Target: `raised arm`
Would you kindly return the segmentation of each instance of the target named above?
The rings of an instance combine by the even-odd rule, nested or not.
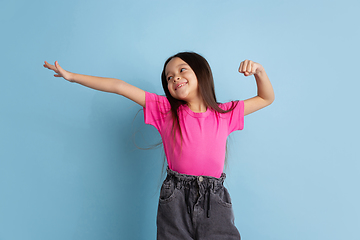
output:
[[[45,61],[44,67],[54,71],[56,74],[53,75],[56,77],[62,77],[67,80],[71,82],[75,82],[85,86],[96,90],[114,93],[121,95],[135,102],[144,107],[145,105],[145,91],[130,84],[124,81],[119,79],[111,78],[98,77],[86,75],[78,74],[67,71],[60,67],[60,66],[56,60],[55,65],[51,65]]]
[[[263,108],[269,105],[274,101],[275,97],[272,85],[262,65],[258,63],[248,60],[246,60],[240,63],[239,72],[244,74],[246,76],[254,75],[256,80],[257,86],[257,96],[251,98],[244,101],[244,115],[247,115]]]

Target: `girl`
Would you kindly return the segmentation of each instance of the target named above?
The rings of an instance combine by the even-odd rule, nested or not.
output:
[[[161,78],[166,97],[147,92],[118,79],[97,77],[77,74],[69,72],[61,68],[57,61],[52,65],[46,62],[43,66],[56,72],[55,77],[62,77],[71,82],[75,82],[91,88],[103,91],[116,93],[129,98],[143,107],[145,123],[155,126],[161,135],[168,164],[167,171],[167,176],[161,187],[157,217],[157,239],[177,239],[182,240],[199,239],[240,239],[240,235],[234,224],[234,217],[229,193],[223,185],[226,175],[222,172],[224,164],[227,136],[234,131],[243,129],[245,115],[252,113],[271,104],[274,99],[274,92],[268,77],[263,67],[258,63],[247,60],[240,63],[239,72],[247,76],[254,75],[257,83],[258,93],[255,97],[242,101],[234,101],[222,104],[218,103],[216,99],[212,74],[209,64],[201,55],[191,52],[181,52],[169,58],[164,65]]]

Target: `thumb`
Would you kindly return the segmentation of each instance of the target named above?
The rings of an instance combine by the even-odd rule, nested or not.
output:
[[[59,72],[60,71],[63,72],[64,71],[60,65],[59,65],[58,61],[55,61],[55,66]]]
[[[69,80],[71,76],[70,77],[70,72],[69,72],[65,70],[59,65],[58,61],[55,61],[55,66],[58,77],[62,77],[67,80],[72,82],[72,80]]]

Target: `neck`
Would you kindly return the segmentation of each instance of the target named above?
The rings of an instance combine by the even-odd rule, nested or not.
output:
[[[191,111],[198,113],[202,112],[206,112],[207,108],[204,102],[205,101],[200,101],[198,102],[188,102],[187,105],[189,107]]]

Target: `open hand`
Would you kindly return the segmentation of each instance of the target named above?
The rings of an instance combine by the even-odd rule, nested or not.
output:
[[[250,60],[244,60],[240,65],[238,72],[239,70],[239,72],[244,74],[244,76],[248,76],[260,73],[264,69],[261,64],[254,62]]]
[[[71,82],[72,82],[71,75],[72,77],[72,73],[67,71],[60,67],[60,66],[57,61],[55,61],[55,65],[52,65],[45,61],[44,67],[54,71],[56,74],[53,75],[56,77],[62,77],[67,80]]]

